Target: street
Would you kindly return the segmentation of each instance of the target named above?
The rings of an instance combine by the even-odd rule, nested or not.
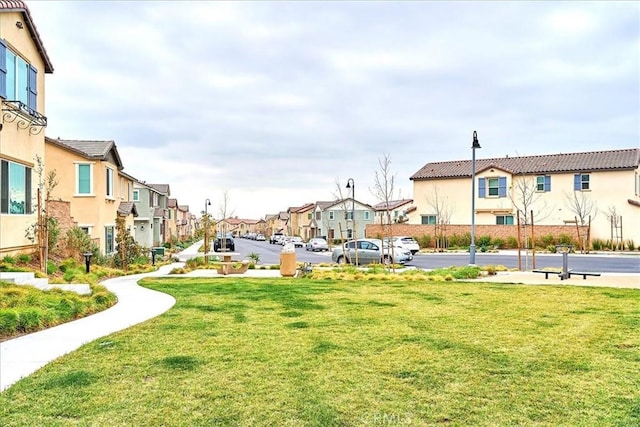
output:
[[[578,271],[605,273],[635,273],[640,274],[640,253],[630,254],[568,254],[568,268]],[[418,253],[408,265],[423,269],[432,269],[446,267],[467,265],[469,261],[469,253],[434,253],[424,254]],[[248,259],[249,253],[256,253],[260,255],[260,264],[278,264],[282,246],[270,244],[267,242],[236,238],[236,252],[240,253],[243,259]],[[502,265],[508,268],[518,268],[518,262],[517,251],[504,251],[500,253],[476,253],[476,264],[480,266],[491,265]],[[296,248],[296,259],[301,262],[309,262],[313,264],[331,262],[331,252],[309,252],[302,248]],[[535,255],[535,268],[562,268],[562,254],[540,254]],[[532,270],[534,266],[531,252],[521,251],[521,270]]]

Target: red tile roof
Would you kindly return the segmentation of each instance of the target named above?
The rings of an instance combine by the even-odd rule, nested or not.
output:
[[[23,16],[26,25],[30,33],[34,43],[45,65],[45,73],[53,73],[54,69],[50,59],[45,49],[30,12],[25,3],[20,0],[0,0],[0,13],[5,12],[21,12]]]
[[[523,174],[565,173],[570,172],[587,172],[607,170],[623,170],[636,169],[640,163],[640,148],[604,151],[543,155],[481,159],[476,159],[476,173],[492,168],[500,169],[515,175]],[[466,178],[471,176],[472,170],[471,160],[453,161],[428,163],[412,176],[410,180],[424,180],[444,178]]]

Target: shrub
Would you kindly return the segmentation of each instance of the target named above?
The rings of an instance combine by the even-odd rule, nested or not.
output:
[[[632,251],[636,250],[636,246],[633,240],[632,239],[628,239],[626,242],[626,246],[629,251]]]
[[[18,262],[25,264],[27,264],[31,262],[31,256],[28,254],[19,254],[17,260],[18,258]]]
[[[260,255],[257,253],[253,252],[249,254],[248,253],[248,257],[253,261],[254,267],[255,265],[255,264],[259,263],[260,259]]]
[[[518,242],[516,237],[511,236],[507,238],[507,240],[506,244],[508,248],[513,249],[518,248]]]
[[[18,311],[18,321],[17,330],[23,332],[28,332],[39,329],[44,325],[43,316],[44,318],[44,312],[39,308],[31,307],[27,307]]]
[[[421,235],[423,236],[419,236],[416,240],[418,241],[420,248],[428,248],[432,246],[432,236],[430,235]]]
[[[54,262],[50,260],[47,261],[47,266],[46,270],[48,275],[50,275],[54,274],[57,270],[57,268]]]
[[[541,246],[543,247],[547,247],[555,244],[555,238],[553,235],[549,234],[545,235],[540,238]]]
[[[15,264],[16,262],[16,261],[15,257],[8,255],[7,255],[2,259],[3,263],[8,264]]]
[[[487,247],[490,246],[491,242],[491,236],[485,236],[487,235],[483,236],[480,236],[477,240],[476,244],[479,246],[483,247]]]
[[[573,244],[573,240],[571,236],[565,233],[558,235],[558,244],[565,245],[569,245]]]
[[[495,238],[497,239],[493,239],[492,243],[495,249],[500,249],[505,247],[505,240],[501,238]]]
[[[548,245],[547,248],[548,251],[552,253],[556,253],[557,251],[557,249],[555,245]]]

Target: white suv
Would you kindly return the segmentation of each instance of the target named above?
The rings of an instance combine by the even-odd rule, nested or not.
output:
[[[394,247],[398,247],[406,249],[410,251],[414,255],[419,251],[420,247],[417,241],[413,237],[407,236],[396,236],[384,239],[385,242],[394,246]]]

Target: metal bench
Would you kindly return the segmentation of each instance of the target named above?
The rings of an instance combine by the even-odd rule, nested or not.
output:
[[[548,279],[550,273],[551,274],[556,274],[559,276],[561,276],[562,272],[558,270],[532,270],[533,273],[540,273],[545,275],[545,279]]]
[[[573,275],[583,276],[583,280],[586,280],[586,277],[589,276],[601,276],[601,273],[584,272],[580,272],[570,271],[568,273],[569,278]]]

